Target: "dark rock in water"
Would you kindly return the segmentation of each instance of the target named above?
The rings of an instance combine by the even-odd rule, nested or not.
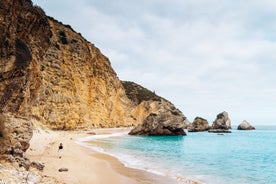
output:
[[[213,123],[211,129],[207,132],[214,133],[230,133],[232,132],[228,129],[231,129],[231,121],[229,117],[227,112],[223,111],[225,112],[223,112],[219,114],[218,114],[216,119]]]
[[[188,131],[190,132],[194,132],[207,131],[211,128],[210,127],[207,120],[203,118],[199,117],[196,117],[193,122],[193,123],[188,126]]]
[[[231,133],[231,131],[230,130],[216,129],[211,129],[207,132],[214,133],[218,133],[218,135],[222,134],[223,133]]]
[[[255,126],[254,128],[250,123],[245,120],[238,126],[238,128],[236,129],[241,130],[255,130]]]
[[[143,123],[135,127],[129,134],[132,135],[155,135],[162,136],[164,135],[169,136],[186,135],[185,130],[184,132],[185,122],[186,118],[183,115],[183,114],[170,103],[167,101],[161,100],[161,102],[157,103],[158,102],[153,102],[155,106],[159,106],[155,109],[159,109],[154,113],[150,113],[143,121]]]
[[[213,122],[212,129],[231,129],[231,121],[229,117],[227,111],[226,113],[225,111],[217,115],[217,117],[215,121]]]
[[[62,172],[67,172],[68,170],[68,168],[61,168],[57,171]]]

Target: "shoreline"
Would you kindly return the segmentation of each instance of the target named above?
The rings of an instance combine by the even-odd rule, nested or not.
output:
[[[43,175],[41,183],[49,183],[51,177],[58,182],[53,183],[66,183],[75,184],[79,183],[86,184],[91,183],[95,184],[100,183],[140,184],[142,183],[147,184],[156,183],[160,184],[173,183],[181,183],[179,181],[163,176],[142,170],[127,167],[115,157],[92,149],[78,143],[82,139],[95,135],[102,135],[125,132],[129,130],[129,128],[107,128],[103,129],[95,129],[88,131],[61,131],[43,130],[39,129],[35,130],[32,140],[30,142],[30,147],[24,155],[32,161],[37,161],[43,163],[45,166],[44,170],[41,174]],[[58,158],[58,145],[63,142],[64,148],[63,155],[61,159]],[[68,172],[58,172],[59,168],[68,168]],[[190,181],[185,183],[195,184],[198,182]]]

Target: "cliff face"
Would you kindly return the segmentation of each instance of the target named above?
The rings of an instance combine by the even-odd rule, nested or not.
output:
[[[33,6],[31,1],[27,0],[0,0],[0,7],[0,113],[10,113],[33,119],[47,125],[51,128],[56,129],[68,129],[98,127],[106,127],[127,126],[138,123],[134,119],[130,117],[130,110],[133,105],[128,99],[122,86],[111,66],[109,60],[92,44],[88,42],[79,34],[73,31],[70,26],[65,26],[53,19],[46,16],[44,12],[41,8]]]
[[[121,83],[113,69],[108,59],[92,44],[87,41],[70,27],[63,24],[47,16],[41,8],[34,6],[30,0],[0,0],[0,112],[0,113],[23,117],[31,122],[38,122],[44,124],[53,129],[62,129],[67,130],[81,128],[127,126],[136,125],[143,122],[151,113],[155,113],[163,111],[175,111],[175,107],[171,103],[140,86],[133,83]],[[185,116],[177,110],[183,120]]]
[[[30,3],[23,1],[15,1],[1,0],[0,5],[0,32],[1,30],[0,46],[0,112],[15,112],[19,114],[26,114],[32,109],[25,104],[33,103],[36,99],[36,95],[30,95],[35,93],[36,88],[40,85],[40,72],[38,66],[38,62],[42,60],[44,52],[49,48],[51,35],[50,26],[46,18],[39,9],[33,9]]]
[[[29,147],[29,142],[31,138],[33,133],[32,130],[32,126],[28,121],[28,120],[21,117],[16,117],[12,115],[8,114],[0,114],[0,123],[1,121],[0,128],[0,157],[4,157],[1,155],[5,155],[10,153],[11,155],[21,157],[24,151],[26,151]]]
[[[183,129],[190,123],[180,110],[175,107],[172,103],[141,86],[132,82],[122,81],[124,87],[127,95],[130,100],[134,103],[134,107],[131,112],[133,118],[140,123],[140,124],[133,129],[129,134],[136,135],[186,135]]]

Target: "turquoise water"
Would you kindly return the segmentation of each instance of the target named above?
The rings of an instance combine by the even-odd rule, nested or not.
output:
[[[180,179],[186,177],[199,180],[203,183],[214,184],[276,184],[276,127],[257,127],[256,131],[241,131],[233,130],[231,134],[220,135],[206,132],[194,133],[188,133],[188,136],[182,137],[164,137],[160,136],[154,137],[132,136],[125,134],[120,134],[109,136],[104,136],[97,139],[92,142],[93,146],[100,147],[100,150],[115,156],[121,160],[126,166],[145,170],[170,177]]]

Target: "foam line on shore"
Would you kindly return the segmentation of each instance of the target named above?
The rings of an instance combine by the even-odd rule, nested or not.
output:
[[[129,133],[127,132],[119,132],[119,133],[103,134],[93,135],[82,138],[77,139],[76,143],[77,142],[85,142],[96,139],[100,139],[112,137],[127,135]]]
[[[131,157],[130,159],[128,155],[121,155],[119,156],[106,151],[102,148],[88,143],[88,141],[96,140],[99,139],[103,139],[113,137],[124,136],[128,135],[128,132],[118,132],[120,133],[103,134],[87,136],[87,137],[77,139],[76,142],[78,144],[85,147],[97,152],[111,156],[115,158],[120,162],[126,167],[143,171],[157,175],[165,177],[168,177],[174,180],[178,183],[191,183],[191,184],[195,183],[200,184],[201,182],[196,181],[196,180],[184,177],[176,176],[171,176],[163,172],[158,171],[149,167],[144,164],[138,164],[142,162],[142,160],[137,161],[137,163],[133,163],[132,159]]]
[[[130,164],[130,159],[123,159],[122,156],[119,156],[106,151],[102,148],[88,143],[87,142],[92,140],[108,138],[112,137],[121,136],[127,135],[127,132],[119,132],[121,133],[104,134],[94,135],[82,138],[77,139],[76,143],[80,145],[90,149],[97,152],[104,154],[109,155],[113,157],[118,159],[125,167],[142,170],[148,172],[162,176],[166,176],[167,175],[161,172],[140,166],[140,167],[136,164]]]

